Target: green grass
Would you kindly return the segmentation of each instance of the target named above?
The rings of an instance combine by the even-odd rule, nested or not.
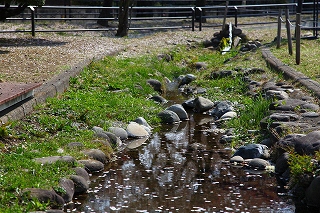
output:
[[[271,50],[275,57],[276,57],[284,63],[314,80],[319,82],[319,68],[320,70],[319,57],[320,51],[318,47],[320,43],[320,39],[302,39],[300,49],[301,49],[300,58],[300,63],[301,64],[297,65],[296,60],[296,44],[294,40],[293,43],[293,53],[291,56],[288,51],[287,40],[283,38],[280,48],[277,49],[275,45],[272,46]]]
[[[120,58],[113,56],[106,57],[101,61],[92,62],[79,76],[71,79],[69,90],[57,97],[48,99],[46,103],[38,106],[34,113],[21,121],[17,121],[1,127],[0,137],[2,142],[0,157],[0,190],[4,193],[0,194],[0,212],[23,212],[45,208],[47,204],[40,204],[36,201],[28,202],[21,197],[21,191],[28,187],[36,187],[48,189],[56,186],[60,178],[73,174],[72,165],[65,165],[58,163],[51,165],[40,165],[31,160],[35,158],[56,155],[70,155],[77,159],[81,159],[85,157],[79,150],[67,148],[70,142],[83,142],[85,149],[96,148],[102,149],[108,154],[112,154],[112,149],[95,142],[95,138],[91,130],[92,126],[99,126],[105,129],[115,124],[125,126],[128,122],[142,116],[154,127],[160,125],[160,119],[156,116],[165,107],[147,99],[151,95],[157,94],[145,81],[151,78],[164,82],[164,78],[174,79],[180,75],[191,73],[197,76],[197,80],[192,84],[206,88],[208,92],[204,96],[212,100],[224,100],[237,101],[242,107],[237,109],[240,117],[227,123],[225,127],[233,127],[238,129],[238,134],[246,138],[253,137],[247,133],[248,129],[257,129],[259,120],[264,116],[269,104],[261,98],[254,100],[245,94],[248,88],[241,75],[218,79],[210,79],[211,72],[239,67],[246,68],[259,67],[267,70],[266,74],[253,76],[259,81],[274,74],[266,68],[265,62],[261,62],[261,55],[259,51],[246,54],[239,54],[235,51],[222,55],[218,52],[202,48],[199,44],[195,49],[178,45],[175,49],[164,51],[173,57],[172,61],[159,60],[156,55],[148,55],[132,58]],[[195,69],[195,63],[200,61],[208,63],[208,69],[199,71]],[[239,145],[244,142],[239,139]],[[229,63],[224,62],[230,58]]]

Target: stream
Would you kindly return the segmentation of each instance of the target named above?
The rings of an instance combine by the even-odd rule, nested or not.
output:
[[[270,173],[255,171],[250,171],[229,164],[232,150],[219,142],[219,135],[214,131],[217,127],[212,117],[204,114],[189,112],[189,120],[173,125],[162,124],[159,130],[155,132],[146,140],[137,141],[120,152],[116,161],[108,165],[103,172],[92,175],[89,193],[76,198],[73,204],[68,206],[67,212],[152,212],[267,212],[288,213],[295,212],[295,206],[289,198],[281,193],[277,193],[278,189],[276,177]]]
[[[76,210],[82,212],[283,212],[294,212],[294,205],[287,202],[287,197],[278,196],[276,180],[271,174],[267,173],[252,172],[230,165],[228,161],[231,155],[231,150],[220,144],[215,136],[203,130],[211,126],[210,119],[192,115],[189,121],[184,121],[177,126],[163,125],[160,132],[153,134],[142,146],[132,149],[125,149],[120,153],[117,161],[113,163],[104,172],[93,175],[90,192],[82,197],[78,197],[79,202],[75,202]],[[200,143],[206,146],[206,150],[195,150],[188,147],[192,143]]]

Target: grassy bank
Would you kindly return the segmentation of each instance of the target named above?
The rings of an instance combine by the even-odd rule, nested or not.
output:
[[[0,212],[25,212],[44,209],[48,206],[35,201],[31,202],[21,194],[24,188],[32,187],[49,189],[56,186],[60,178],[73,174],[73,165],[63,165],[59,163],[48,165],[41,165],[34,162],[34,158],[59,155],[70,155],[77,159],[87,158],[80,150],[67,148],[70,142],[80,142],[84,144],[83,149],[99,148],[105,151],[108,155],[112,155],[113,151],[112,147],[107,147],[95,142],[97,139],[91,130],[93,126],[99,126],[105,129],[111,126],[119,126],[124,127],[128,122],[143,116],[154,128],[161,124],[157,114],[165,108],[147,98],[157,93],[145,82],[151,78],[164,82],[164,78],[174,79],[180,75],[192,73],[198,78],[192,84],[206,88],[208,93],[204,96],[212,100],[228,100],[239,103],[242,107],[237,110],[241,118],[227,124],[226,128],[232,127],[236,129],[239,136],[234,146],[238,146],[249,140],[255,142],[257,137],[247,133],[249,129],[259,129],[259,122],[267,110],[268,104],[264,99],[254,100],[245,94],[248,88],[241,75],[211,80],[210,73],[221,70],[233,70],[238,67],[245,68],[257,67],[266,70],[266,73],[255,75],[256,80],[266,80],[279,77],[268,71],[259,51],[243,54],[239,54],[236,50],[223,55],[218,52],[203,48],[200,44],[195,43],[191,46],[178,46],[171,50],[164,50],[163,53],[171,55],[173,60],[169,61],[163,60],[152,54],[131,58],[122,58],[114,56],[105,57],[102,61],[95,61],[85,68],[79,77],[70,80],[70,89],[63,94],[49,100],[44,104],[37,107],[36,111],[25,119],[7,124],[1,127],[0,180]],[[208,65],[206,70],[196,70],[195,62],[204,62]]]

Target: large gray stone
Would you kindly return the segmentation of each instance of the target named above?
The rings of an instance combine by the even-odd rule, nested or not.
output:
[[[289,159],[289,153],[287,152],[285,152],[281,155],[280,155],[276,161],[275,168],[275,173],[279,175],[282,175],[289,167],[288,161]]]
[[[282,122],[296,121],[300,119],[300,116],[294,113],[274,113],[269,116],[269,118],[273,121],[284,121]]]
[[[179,85],[180,86],[188,84],[195,80],[197,78],[192,74],[188,74],[184,76],[183,77],[180,82]]]
[[[100,132],[96,132],[95,136],[101,138],[105,139],[106,140],[102,143],[108,146],[112,146],[114,148],[120,147],[122,144],[122,142],[120,138],[113,133],[111,132],[106,131],[102,131]]]
[[[72,175],[71,174],[70,179],[73,181],[75,189],[75,194],[81,194],[86,193],[89,188],[89,184],[88,183],[82,176],[76,175]]]
[[[104,164],[107,162],[107,158],[106,154],[102,151],[98,149],[90,149],[92,150],[87,150],[83,151],[84,154],[95,160],[99,161]]]
[[[217,103],[214,108],[210,113],[211,115],[216,117],[219,118],[224,114],[230,111],[233,111],[234,109],[231,103],[232,102],[226,101],[222,101],[218,103]]]
[[[289,97],[289,95],[284,91],[272,90],[268,90],[266,93],[266,97],[272,99],[272,98],[274,99],[281,100],[288,99]]]
[[[291,135],[291,137],[286,137],[282,139],[280,139],[277,143],[277,147],[282,149],[285,150],[289,148],[294,148],[297,153],[303,155],[311,155],[315,153],[316,151],[320,151],[320,131],[314,131],[305,135]]]
[[[36,198],[37,199],[42,203],[49,203],[51,207],[57,207],[62,208],[65,203],[64,199],[54,191],[50,190],[43,189],[37,188],[28,188],[23,190],[23,193],[29,193],[30,199]]]
[[[206,98],[200,96],[200,97],[195,98],[194,101],[194,110],[197,112],[205,112],[213,108],[214,107],[214,103],[210,100]]]
[[[249,145],[242,146],[232,155],[235,156],[240,156],[245,159],[252,159],[257,158],[268,159],[270,156],[269,150],[267,146],[266,145],[258,144],[247,144]]]
[[[297,109],[300,109],[311,110],[315,111],[319,109],[319,106],[315,104],[309,103],[309,102],[298,99],[294,99],[288,98],[290,99],[276,101],[276,102],[271,103],[269,108],[272,110],[278,110],[289,111],[293,111]]]
[[[230,111],[225,113],[219,118],[222,119],[231,119],[237,117],[237,113],[233,111]]]
[[[152,87],[155,91],[160,93],[161,94],[163,92],[162,87],[162,83],[158,80],[154,79],[150,79],[146,81],[148,82],[147,83],[152,86]]]
[[[83,164],[86,170],[90,173],[98,172],[103,170],[104,168],[104,164],[97,160],[89,159],[87,160],[78,160],[79,163]]]
[[[152,128],[148,123],[143,117],[139,117],[137,118],[133,121],[143,126],[148,128],[150,131]]]
[[[172,105],[165,110],[169,110],[174,112],[179,116],[180,120],[185,120],[189,119],[188,115],[186,111],[181,104],[175,104],[173,105]]]
[[[85,180],[86,181],[89,183],[90,183],[90,178],[89,174],[85,169],[80,167],[76,167],[75,169],[74,167],[74,170],[76,174],[77,175],[83,177]]]
[[[175,123],[180,122],[180,119],[178,115],[174,112],[170,110],[165,110],[161,112],[158,115],[163,123]]]
[[[129,137],[134,138],[138,138],[147,137],[149,136],[149,132],[145,129],[145,127],[135,122],[130,122],[127,127],[126,130],[128,134]]]
[[[166,99],[161,96],[157,95],[155,95],[149,98],[149,99],[159,103],[162,104],[164,104],[168,102]]]
[[[267,168],[266,167],[270,166],[270,163],[266,160],[259,158],[255,158],[251,160],[250,161],[248,165],[250,168],[255,169],[263,170]]]
[[[307,205],[311,206],[320,207],[319,196],[320,198],[320,176],[318,176],[314,178],[310,185],[307,189],[305,194],[306,202],[307,200]]]
[[[119,140],[124,140],[128,139],[128,134],[126,130],[120,127],[109,127],[108,130],[108,132],[110,132],[114,134],[118,137],[121,139]]]
[[[72,201],[75,191],[74,182],[72,180],[64,178],[61,178],[59,182],[59,187],[63,189],[62,191],[60,190],[55,190],[57,194],[58,194],[64,199],[65,203],[68,203]]]

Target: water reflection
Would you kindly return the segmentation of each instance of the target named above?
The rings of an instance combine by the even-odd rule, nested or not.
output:
[[[233,167],[227,163],[232,153],[217,141],[217,135],[212,131],[206,131],[216,128],[210,117],[203,115],[190,114],[190,120],[175,126],[165,124],[158,133],[154,133],[148,140],[139,147],[132,149],[128,148],[122,151],[117,161],[97,178],[91,186],[92,188],[88,196],[75,205],[75,211],[86,212],[294,212],[294,206],[286,202],[286,198],[278,197],[276,191],[276,179],[269,174],[253,174],[240,168]]]

